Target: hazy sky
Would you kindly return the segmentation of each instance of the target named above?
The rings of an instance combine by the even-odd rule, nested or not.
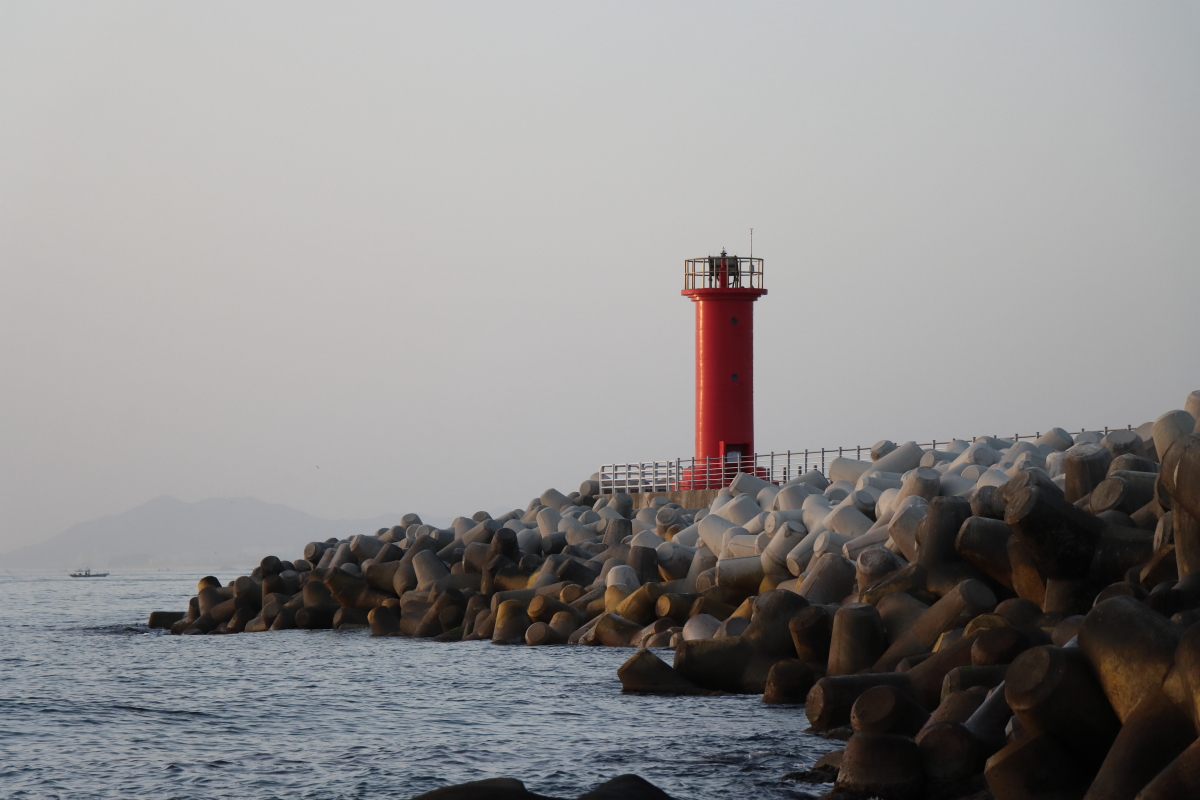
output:
[[[767,450],[1144,423],[1200,387],[1200,6],[1194,3],[1001,3],[206,3],[0,4],[0,548],[46,537],[74,523],[170,494],[182,499],[250,495],[328,517],[365,517],[388,511],[449,515],[522,506],[551,484],[568,492],[604,462],[691,455],[693,418],[692,303],[680,296],[682,259],[726,249],[745,254],[751,225],[771,293],[757,304],[757,445]]]

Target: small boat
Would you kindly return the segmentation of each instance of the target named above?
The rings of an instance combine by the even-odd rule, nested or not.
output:
[[[87,568],[82,570],[77,570],[74,572],[69,574],[70,577],[75,578],[96,578],[107,577],[110,573],[91,573],[90,568]]]

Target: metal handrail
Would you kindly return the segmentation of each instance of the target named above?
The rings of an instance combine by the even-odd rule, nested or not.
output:
[[[685,291],[700,289],[763,289],[764,260],[759,258],[731,256],[723,253],[719,255],[685,260],[684,283]]]
[[[852,447],[824,448],[810,450],[758,453],[731,462],[718,457],[698,458],[679,458],[672,460],[604,464],[599,471],[600,494],[611,494],[618,491],[640,493],[703,489],[719,489],[728,486],[738,472],[750,473],[776,484],[781,484],[815,468],[827,477],[829,465],[833,458],[852,456],[861,461],[865,450],[869,457],[870,446],[857,445]],[[1042,433],[1015,435],[1002,440],[1014,442],[1039,438]],[[956,439],[935,440],[917,445],[926,449],[937,449],[938,444],[946,445]],[[1094,432],[1106,435],[1112,430],[1122,429],[1105,427]],[[1081,430],[1068,434],[1076,436],[1086,431]],[[983,437],[973,437],[972,443]],[[1124,429],[1132,430],[1134,426],[1130,425]]]

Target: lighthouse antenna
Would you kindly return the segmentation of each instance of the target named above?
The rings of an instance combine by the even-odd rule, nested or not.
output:
[[[753,258],[753,229],[751,226],[750,231],[750,257]]]

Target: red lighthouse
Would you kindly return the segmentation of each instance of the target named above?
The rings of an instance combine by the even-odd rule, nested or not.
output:
[[[753,312],[755,300],[768,292],[763,286],[763,260],[727,255],[723,250],[720,255],[686,260],[684,295],[695,303],[696,358],[695,455],[699,462],[689,482],[696,488],[724,486],[754,452],[753,355]]]

